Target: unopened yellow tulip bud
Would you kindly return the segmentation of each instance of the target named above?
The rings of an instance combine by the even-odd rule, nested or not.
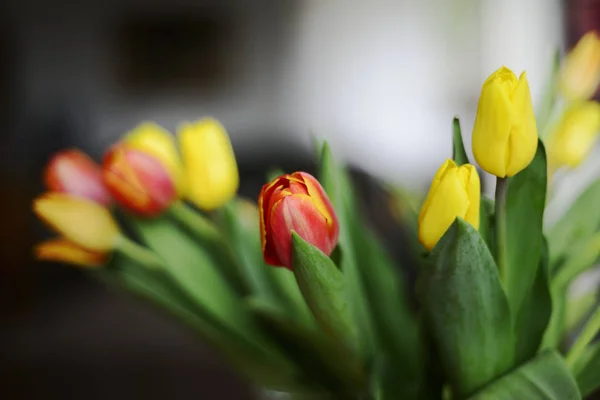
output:
[[[220,123],[213,119],[207,118],[194,123],[185,123],[178,132],[181,153],[183,160],[187,186],[186,197],[200,208],[208,211],[216,209],[222,206],[234,197],[237,191],[239,183],[238,169],[232,146],[226,131]]]
[[[564,112],[556,126],[548,141],[547,149],[549,161],[554,167],[567,166],[573,168],[577,166],[587,157],[594,145],[600,131],[600,104],[590,101],[579,103],[575,103]]]
[[[45,241],[37,245],[34,250],[37,260],[59,262],[82,267],[100,267],[106,263],[108,259],[108,253],[90,251],[79,246],[68,240],[59,238]]]
[[[419,240],[427,250],[432,250],[437,243],[458,216],[472,225],[475,229],[479,229],[480,195],[480,182],[477,170],[473,165],[466,164],[459,167],[454,161],[448,159],[440,168],[433,179],[429,192],[422,206],[418,220],[418,236]]]
[[[516,75],[508,68],[502,67],[491,75],[483,84],[472,135],[472,145],[473,153],[478,164],[487,172],[501,178],[513,176],[528,166],[533,159],[537,150],[538,138],[537,129],[529,87],[525,72],[517,79]]]
[[[34,211],[39,217],[57,232],[75,244],[91,251],[108,252],[115,248],[121,235],[117,224],[110,212],[106,208],[99,204],[89,200],[60,193],[49,192],[34,200]]]
[[[185,187],[185,177],[183,167],[178,153],[174,136],[168,131],[156,124],[151,122],[145,122],[138,126],[124,137],[123,142],[130,148],[144,152],[151,155],[159,161],[168,172],[180,196],[184,195]]]
[[[559,84],[559,89],[562,95],[567,99],[571,101],[576,100],[586,100],[591,98],[596,91],[600,82],[600,36],[595,32],[592,31],[585,34],[566,57],[561,73]]]

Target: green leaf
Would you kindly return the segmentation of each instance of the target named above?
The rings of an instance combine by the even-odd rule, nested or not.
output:
[[[363,389],[365,382],[365,376],[360,361],[340,343],[318,331],[306,328],[268,304],[256,299],[252,299],[247,303],[257,319],[270,338],[294,363],[302,372],[302,376],[298,380],[306,384],[307,388],[318,389],[324,389],[337,396],[344,394],[355,394]]]
[[[535,355],[540,347],[544,333],[549,323],[552,311],[552,302],[550,290],[549,275],[549,265],[548,250],[546,241],[544,239],[543,243],[542,254],[533,285],[527,294],[517,317],[515,329],[516,343],[516,363],[520,364],[527,361]]]
[[[575,246],[588,240],[593,234],[597,233],[600,227],[600,207],[598,207],[600,200],[600,178],[591,184],[571,205],[567,211],[555,225],[548,232],[548,239],[550,251],[550,260],[552,268],[552,272],[555,273],[561,259]]]
[[[572,332],[580,328],[583,322],[598,303],[598,293],[594,290],[590,290],[582,293],[573,294],[568,300],[566,306],[565,328],[567,332]]]
[[[497,268],[487,246],[477,231],[468,223],[458,217],[429,255],[429,264],[422,270],[418,285],[418,292],[425,316],[447,377],[454,390],[454,394],[461,398],[471,394],[499,377],[513,366],[514,352],[514,340],[508,303],[498,275]]]
[[[551,287],[552,311],[550,321],[544,335],[542,342],[542,349],[558,349],[565,333],[565,318],[567,295],[567,288]]]
[[[456,115],[453,120],[453,160],[459,165],[469,164],[469,160],[466,152],[464,146],[461,131],[460,123],[459,119]]]
[[[264,386],[285,389],[295,385],[290,377],[293,373],[294,367],[285,360],[250,341],[246,337],[231,330],[196,304],[172,279],[170,275],[163,270],[147,268],[119,255],[115,255],[107,266],[97,271],[92,271],[92,276],[98,278],[112,287],[117,287],[137,295],[161,308],[177,318],[178,322],[185,324],[191,328],[204,340],[209,344],[220,351],[232,364],[236,370],[245,375],[259,384]]]
[[[578,243],[574,243],[572,248],[565,254],[564,261],[552,279],[552,283],[553,287],[562,288],[568,287],[573,280],[580,274],[585,271],[594,266],[600,258],[600,232],[591,235],[586,241],[585,239]]]
[[[346,295],[346,284],[345,277],[329,257],[320,250],[302,239],[296,232],[292,232],[292,250],[293,270],[300,289],[309,307],[322,329],[332,337],[341,339],[346,343],[352,346],[354,342],[354,336],[355,330],[350,318],[350,311]]]
[[[279,168],[272,168],[268,170],[267,175],[266,177],[268,182],[270,182],[281,176],[285,174],[284,170],[283,170]]]
[[[595,392],[600,386],[600,342],[599,342],[587,348],[585,352],[574,367],[573,372],[575,375],[578,386],[582,396],[585,397]]]
[[[545,204],[547,177],[546,157],[543,144],[539,142],[535,157],[528,167],[513,177],[509,179],[506,201],[506,262],[504,274],[504,284],[513,315],[517,316],[528,293],[531,289],[534,281],[541,254],[543,237],[542,227]]]
[[[560,70],[561,52],[560,48],[556,48],[552,62],[550,74],[544,88],[542,99],[536,112],[537,119],[536,117],[537,126],[540,137],[545,140],[548,133],[549,122],[551,121],[557,96],[557,87],[558,77]]]
[[[556,351],[545,351],[529,362],[489,385],[468,400],[513,400],[517,399],[538,400],[580,400],[581,396],[574,379],[567,368],[561,356]]]
[[[126,219],[137,234],[139,234],[145,243],[164,259],[168,267],[167,272],[177,284],[193,301],[230,328],[247,335],[253,335],[254,328],[249,315],[245,312],[240,300],[232,287],[228,285],[220,270],[220,265],[216,264],[209,250],[201,246],[189,236],[166,218],[146,219],[131,218]]]
[[[480,203],[480,222],[479,231],[481,235],[488,247],[492,255],[495,256],[496,249],[495,248],[495,231],[494,208],[494,201],[482,195]]]
[[[366,302],[366,297],[361,279],[360,267],[357,262],[355,249],[352,240],[350,222],[358,213],[358,208],[355,202],[349,177],[346,170],[335,163],[328,144],[324,142],[322,147],[320,165],[319,179],[334,207],[340,224],[339,244],[342,253],[341,268],[347,283],[347,291],[346,296],[349,302],[353,324],[356,328],[361,355],[367,358],[372,355],[374,347],[374,333]]]
[[[295,278],[292,272],[285,268],[280,268],[267,265],[264,261],[261,248],[258,210],[254,204],[240,199],[235,199],[220,210],[222,224],[228,244],[241,269],[241,273],[253,296],[260,297],[303,322],[310,325],[315,325],[314,319],[299,289]]]

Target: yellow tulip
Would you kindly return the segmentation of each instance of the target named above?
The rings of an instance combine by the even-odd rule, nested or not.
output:
[[[555,167],[566,166],[573,168],[577,166],[588,156],[596,141],[600,128],[600,104],[590,101],[579,103],[575,103],[566,110],[561,117],[548,141],[547,150],[550,163]]]
[[[569,100],[586,100],[592,97],[596,91],[600,82],[600,38],[597,33],[592,31],[585,34],[566,57],[561,73],[559,84],[559,88],[562,95]]]
[[[123,142],[130,148],[144,152],[150,155],[158,160],[168,172],[175,185],[179,195],[183,196],[185,189],[185,177],[183,167],[177,149],[175,139],[171,133],[160,126],[152,122],[146,122],[139,125],[125,136]]]
[[[186,123],[180,128],[178,133],[181,153],[183,160],[187,186],[186,197],[200,208],[208,211],[216,209],[222,206],[234,197],[238,189],[239,179],[237,164],[231,143],[226,131],[220,123],[213,119],[207,118],[194,123]]]
[[[110,212],[103,206],[90,200],[72,196],[66,194],[49,192],[34,200],[34,212],[45,222],[56,231],[70,241],[90,251],[103,252],[108,252],[114,249],[118,242],[121,235],[117,224]]]
[[[458,167],[454,161],[448,159],[440,168],[433,179],[429,192],[422,206],[418,219],[418,236],[419,240],[427,250],[432,250],[437,243],[458,216],[471,224],[475,229],[479,229],[480,195],[480,182],[477,170],[473,165],[467,164]]]
[[[528,166],[535,156],[538,142],[537,129],[529,87],[525,72],[518,78],[509,68],[501,67],[488,78],[483,85],[476,116],[472,136],[472,148],[477,163],[487,172],[501,178],[513,176]]]
[[[107,253],[91,251],[83,248],[68,240],[60,238],[45,241],[37,245],[34,250],[37,260],[60,262],[83,267],[99,267],[105,264],[108,259]]]

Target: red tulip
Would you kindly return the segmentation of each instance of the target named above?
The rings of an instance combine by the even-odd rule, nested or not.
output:
[[[52,157],[46,168],[44,176],[45,183],[50,191],[66,193],[75,196],[88,199],[103,205],[108,205],[111,201],[111,197],[102,180],[102,172],[100,166],[84,153],[76,149],[69,149],[58,153]]]
[[[292,231],[294,231],[307,242],[318,248],[329,256],[337,244],[339,232],[339,224],[332,205],[324,190],[317,180],[309,174],[304,172],[296,172],[292,174],[286,174],[263,186],[259,198],[260,225],[262,249],[265,262],[270,265],[283,266],[292,270]]]
[[[148,153],[131,148],[123,144],[116,144],[105,156],[103,164],[104,182],[109,191],[119,204],[130,211],[139,215],[152,216],[159,214],[172,204],[178,197],[177,190],[169,172],[160,161]]]

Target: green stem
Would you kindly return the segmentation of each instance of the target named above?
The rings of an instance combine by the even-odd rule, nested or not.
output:
[[[200,213],[195,211],[190,207],[179,200],[173,204],[167,211],[170,216],[200,237],[201,239],[210,241],[211,242],[222,242],[223,238],[220,232],[214,224],[214,223]]]
[[[499,270],[500,278],[504,281],[506,270],[506,209],[506,199],[508,188],[508,178],[497,178],[495,197],[495,212],[496,234],[496,251],[497,265]]]
[[[566,359],[567,365],[571,368],[582,354],[587,346],[595,337],[600,329],[600,307],[598,307],[591,316],[567,354]]]
[[[125,236],[121,236],[115,250],[141,265],[153,269],[157,269],[164,268],[164,261],[152,251],[138,244]]]

